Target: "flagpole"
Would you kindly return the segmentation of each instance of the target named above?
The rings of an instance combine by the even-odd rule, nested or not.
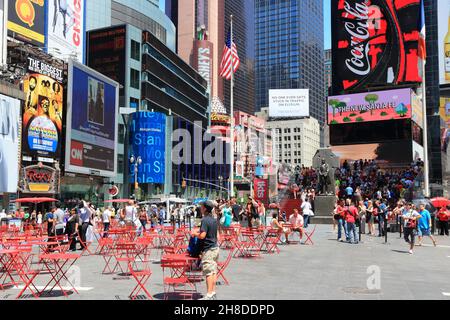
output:
[[[230,30],[231,62],[231,78],[230,101],[230,109],[231,119],[230,142],[230,190],[229,194],[230,200],[234,195],[234,128],[235,124],[234,117],[234,73],[233,50],[233,15],[230,15]]]
[[[424,161],[424,188],[425,186],[424,194],[425,198],[430,196],[429,173],[429,168],[428,145],[428,139],[427,120],[426,97],[426,84],[425,67],[426,61],[424,60],[422,64],[422,99],[423,121],[423,133]]]

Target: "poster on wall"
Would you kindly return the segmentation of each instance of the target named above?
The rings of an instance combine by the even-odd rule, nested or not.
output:
[[[411,118],[412,114],[411,107],[411,98],[412,92],[410,88],[402,89],[354,94],[335,96],[328,97],[328,124],[332,125],[348,123],[358,123],[374,121],[405,119]]]
[[[137,179],[138,183],[156,183],[163,184],[165,181],[165,153],[166,131],[166,115],[158,112],[137,112],[132,114],[132,118],[130,124],[130,142],[131,148],[129,156],[141,157],[142,162],[138,167],[138,172]],[[130,171],[130,182],[134,183],[134,165],[132,164],[129,169]]]
[[[269,117],[309,117],[310,114],[309,109],[309,89],[279,89],[275,90],[269,90]]]
[[[450,84],[450,2],[447,0],[438,0],[438,39],[439,49],[438,53],[439,61],[439,77],[441,85],[446,84]]]
[[[17,190],[19,174],[19,167],[20,157],[19,153],[20,139],[20,101],[0,94],[0,193],[4,192],[15,193]]]
[[[420,4],[420,0],[397,1],[375,0],[331,0],[331,6],[333,26],[332,35],[332,47],[333,81],[332,90],[335,95],[361,91],[366,91],[369,87],[390,85],[392,86],[421,81],[418,68],[418,51]]]
[[[45,35],[46,32],[45,27],[45,20],[48,1],[40,0],[8,0],[8,21],[7,25],[8,31],[8,36],[27,43],[41,47],[44,47],[46,42]]]
[[[49,52],[53,55],[61,58],[70,56],[75,57],[80,62],[84,62],[85,25],[85,0],[48,0],[47,29],[47,52]]]
[[[67,117],[65,170],[70,172],[107,177],[115,177],[117,170],[118,112],[119,84],[94,70],[70,59],[69,65]]]
[[[54,159],[59,160],[61,152],[63,121],[63,70],[55,66],[48,64],[33,57],[28,57],[28,75],[24,80],[25,103],[23,108],[22,125],[23,134],[22,137],[23,147],[22,154],[28,156],[42,156]]]

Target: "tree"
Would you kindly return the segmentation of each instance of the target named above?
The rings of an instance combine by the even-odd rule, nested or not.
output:
[[[345,102],[341,102],[338,104],[338,108],[340,108],[340,116],[342,116],[343,110],[346,106],[347,108],[347,104]]]
[[[405,117],[408,112],[408,108],[402,103],[400,103],[396,108],[395,110],[398,115],[400,115],[400,117]]]
[[[378,101],[379,97],[378,95],[374,94],[369,94],[365,96],[365,101],[367,101],[370,105],[376,103]],[[373,109],[370,110],[371,115],[373,115]]]
[[[340,103],[340,101],[336,99],[330,99],[328,102],[329,106],[331,106],[333,110],[333,118],[335,117],[335,113],[336,109]]]

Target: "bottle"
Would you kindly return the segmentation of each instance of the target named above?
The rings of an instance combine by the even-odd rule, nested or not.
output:
[[[446,82],[450,82],[450,13],[449,11],[448,22],[448,31],[444,39],[444,56],[445,58],[444,62],[445,66],[445,78]]]

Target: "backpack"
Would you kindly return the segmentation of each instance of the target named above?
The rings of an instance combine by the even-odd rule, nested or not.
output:
[[[196,237],[192,237],[191,235],[189,242],[189,244],[187,250],[189,254],[190,257],[195,257],[195,258],[199,257],[200,254],[202,250],[201,241]]]

